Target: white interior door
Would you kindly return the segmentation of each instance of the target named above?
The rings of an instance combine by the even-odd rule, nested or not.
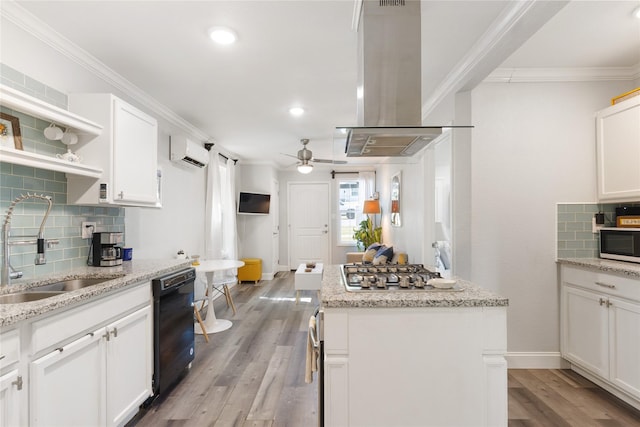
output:
[[[329,183],[289,183],[288,188],[289,247],[289,265],[291,269],[296,269],[299,264],[312,261],[327,264],[329,260],[329,205]]]

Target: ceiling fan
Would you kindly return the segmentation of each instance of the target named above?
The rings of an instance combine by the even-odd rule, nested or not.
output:
[[[297,158],[299,162],[297,166],[299,172],[305,174],[310,173],[313,169],[312,162],[318,163],[341,164],[347,164],[347,161],[337,160],[319,159],[313,157],[312,151],[307,148],[307,144],[309,143],[309,139],[302,139],[299,141],[303,144],[303,148],[297,152],[297,157],[289,154],[281,153],[287,156]]]

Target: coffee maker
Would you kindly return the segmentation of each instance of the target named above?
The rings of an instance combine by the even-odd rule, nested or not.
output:
[[[123,232],[93,232],[92,249],[92,261],[91,265],[96,266],[116,266],[122,264],[122,248],[116,245],[123,243]]]

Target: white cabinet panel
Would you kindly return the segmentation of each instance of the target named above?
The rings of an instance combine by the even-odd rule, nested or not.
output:
[[[107,407],[108,425],[121,425],[137,412],[139,405],[152,395],[152,385],[153,361],[151,307],[145,307],[106,327],[109,338],[107,346]]]
[[[640,199],[640,97],[635,97],[607,108],[597,113],[596,118],[596,125],[598,186],[598,199],[604,201],[636,201]]]
[[[0,377],[0,426],[7,427],[17,427],[23,425],[20,421],[20,399],[23,392],[22,389],[22,378],[19,374],[18,369],[15,369],[5,374]]]
[[[608,377],[608,368],[609,364],[608,355],[608,312],[602,301],[604,300],[601,295],[568,286],[565,286],[562,290],[565,308],[562,319],[565,332],[563,342],[563,353],[564,357],[583,366],[604,377]]]
[[[156,120],[120,100],[116,99],[114,103],[114,171],[113,187],[114,193],[114,203],[141,203],[155,204],[157,200],[157,125]]]
[[[507,365],[504,356],[506,349],[506,307],[457,307],[453,308],[384,308],[324,309],[325,426],[387,426],[432,425],[507,426]]]
[[[609,304],[611,362],[610,378],[612,382],[633,395],[640,397],[640,304],[634,304],[617,299],[610,299]]]
[[[98,426],[104,424],[105,408],[105,396],[103,392],[105,383],[104,354],[104,340],[101,334],[105,330],[102,328],[40,358],[30,363],[30,426]]]

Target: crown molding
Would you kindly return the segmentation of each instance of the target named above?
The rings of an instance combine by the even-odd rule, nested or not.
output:
[[[535,1],[520,1],[516,2],[510,2],[493,24],[482,36],[477,42],[456,65],[434,91],[432,95],[423,103],[422,110],[422,116],[423,120],[431,114],[443,100],[458,90],[460,86],[465,84],[467,77],[472,70],[479,65],[488,54],[500,43],[509,36],[510,32],[513,28],[535,5]]]
[[[145,107],[153,113],[195,138],[205,142],[213,138],[190,123],[119,74],[85,50],[81,48],[57,32],[47,24],[32,14],[12,0],[2,0],[2,16],[36,38],[87,70],[91,73],[129,96],[138,103]]]
[[[640,63],[634,66],[628,67],[598,67],[574,68],[498,68],[489,75],[483,82],[488,83],[518,83],[541,82],[576,82],[599,81],[631,81],[640,78]]]

